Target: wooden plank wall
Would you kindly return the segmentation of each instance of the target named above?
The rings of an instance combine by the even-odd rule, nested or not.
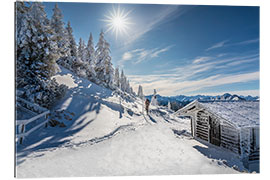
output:
[[[239,133],[238,129],[237,129],[227,122],[226,121],[223,121],[222,125],[221,123],[221,146],[232,151],[236,153],[240,153],[239,138]]]
[[[259,134],[259,132],[258,134],[259,129],[240,129],[234,126],[234,125],[227,121],[218,117],[204,109],[198,107],[195,109],[191,109],[192,113],[187,111],[187,114],[191,113],[191,114],[195,115],[195,119],[194,134],[197,137],[208,142],[209,142],[209,115],[214,120],[216,119],[220,124],[220,134],[221,132],[220,141],[220,146],[224,148],[228,149],[238,154],[244,154],[244,156],[250,155],[251,151],[258,151],[259,137],[258,139]]]
[[[252,138],[251,142],[252,144],[251,148],[252,146],[252,151],[255,151],[260,148],[260,128],[258,127],[252,127]]]
[[[202,111],[198,111],[196,121],[196,137],[197,137],[204,140],[208,142],[209,140],[209,127],[208,116],[209,116],[205,111],[201,110]]]
[[[250,154],[251,146],[251,129],[249,128],[244,128],[240,129],[240,142],[241,154],[242,158],[246,157]]]

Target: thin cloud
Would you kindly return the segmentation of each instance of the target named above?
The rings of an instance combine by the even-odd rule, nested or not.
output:
[[[248,40],[240,42],[233,44],[234,45],[247,45],[259,42],[259,38],[255,38],[257,39]]]
[[[140,53],[141,52],[145,50],[143,49],[136,49],[126,52],[123,54],[121,60],[117,63],[122,66],[124,62],[132,60],[133,57],[137,55],[136,54]]]
[[[133,31],[129,33],[132,34],[125,43],[125,45],[128,45],[132,43],[136,40],[140,39],[143,35],[149,32],[153,29],[157,27],[162,24],[182,15],[188,11],[189,11],[189,8],[182,9],[181,6],[166,6],[164,9],[164,7],[155,13],[153,13],[149,16],[146,16],[144,19],[139,22],[135,23],[137,27],[133,27]]]
[[[247,45],[259,42],[259,38],[255,38],[257,39],[253,39],[240,42],[235,43],[227,44],[228,40],[225,40],[213,45],[213,46],[210,47],[205,50],[208,51],[219,48],[223,47],[234,46],[243,45]]]
[[[172,46],[168,46],[168,47],[155,51],[151,56],[152,58],[157,57],[158,57],[158,56],[160,53],[168,51],[171,47]]]
[[[227,55],[227,53],[220,53],[222,54],[218,54],[217,57],[222,57]]]
[[[148,60],[159,57],[159,54],[163,53],[169,50],[171,50],[169,49],[173,46],[169,46],[161,49],[157,48],[146,50],[139,52],[138,53],[138,57],[136,61],[135,60],[135,64],[137,64],[143,61]]]
[[[221,42],[220,42],[216,44],[215,44],[212,46],[206,49],[206,51],[207,51],[219,48],[224,47],[226,42],[228,42],[228,40],[226,40]]]
[[[193,64],[195,64],[207,61],[211,59],[211,57],[197,57],[193,60]]]
[[[122,57],[123,60],[126,61],[131,59],[132,57],[132,53],[128,52],[125,52]]]
[[[226,64],[227,68],[229,66],[233,66],[242,65],[248,63],[255,62],[253,61],[258,61],[259,57],[254,57],[256,58],[245,59],[236,61]]]
[[[194,63],[194,58],[192,62],[184,66],[174,68],[163,72],[163,74],[161,70],[158,74],[146,75],[138,75],[128,76],[132,83],[131,83],[133,87],[137,87],[139,84],[143,85],[144,91],[147,94],[151,94],[154,88],[158,90],[160,94],[164,95],[181,94],[186,94],[207,88],[226,84],[230,84],[250,81],[259,79],[259,72],[255,72],[251,73],[231,75],[223,74],[226,72],[226,68],[228,69],[243,68],[238,64],[244,64],[253,62],[259,60],[258,54],[250,54],[252,55],[241,56],[221,59],[217,56],[208,57],[209,60],[202,61],[201,59],[200,63]],[[216,72],[210,76],[209,72]],[[195,60],[201,58],[195,58]],[[219,58],[218,60],[215,58]]]
[[[199,80],[187,81],[177,81],[173,78],[169,79],[165,77],[161,76],[160,77],[156,76],[141,75],[133,76],[128,76],[132,83],[130,84],[136,87],[140,84],[143,86],[145,94],[150,94],[153,92],[153,88],[157,89],[158,93],[163,94],[161,95],[183,94],[187,94],[194,91],[203,90],[204,88],[215,87],[222,85],[230,84],[247,82],[257,80],[259,80],[259,73],[258,71],[256,72],[247,73],[232,75],[225,75],[221,74],[215,75],[205,78]],[[144,80],[147,79],[151,79],[151,83]]]
[[[163,53],[170,50],[172,46],[168,46],[164,48],[145,49],[137,49],[126,52],[122,55],[122,59],[117,63],[122,64],[125,62],[130,61],[132,60],[134,64],[137,64],[143,61],[148,60],[159,57],[161,53]]]

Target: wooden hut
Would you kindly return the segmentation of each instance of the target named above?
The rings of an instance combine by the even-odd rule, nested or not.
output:
[[[198,138],[209,143],[213,144],[217,146],[223,147],[241,155],[242,159],[247,159],[259,160],[259,102],[236,101],[234,102],[200,102],[195,100],[176,112],[176,115],[183,116],[189,116],[191,119],[191,133],[194,138]]]

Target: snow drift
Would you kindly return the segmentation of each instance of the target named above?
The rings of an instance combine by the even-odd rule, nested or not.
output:
[[[244,169],[237,155],[226,150],[219,148],[194,140],[190,134],[190,120],[174,116],[171,111],[165,108],[150,106],[150,112],[149,116],[141,113],[142,105],[141,100],[135,97],[124,93],[120,91],[116,92],[99,86],[85,79],[78,77],[68,70],[61,68],[61,72],[55,76],[56,80],[59,84],[66,84],[69,88],[67,94],[53,109],[50,118],[62,122],[65,126],[48,127],[35,132],[26,139],[24,145],[17,145],[16,163],[17,177],[58,177],[81,176],[138,175],[205,174],[238,173]]]

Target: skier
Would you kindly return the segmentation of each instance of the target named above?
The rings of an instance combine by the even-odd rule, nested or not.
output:
[[[150,101],[148,100],[150,99],[146,99],[145,104],[145,108],[148,115]]]

